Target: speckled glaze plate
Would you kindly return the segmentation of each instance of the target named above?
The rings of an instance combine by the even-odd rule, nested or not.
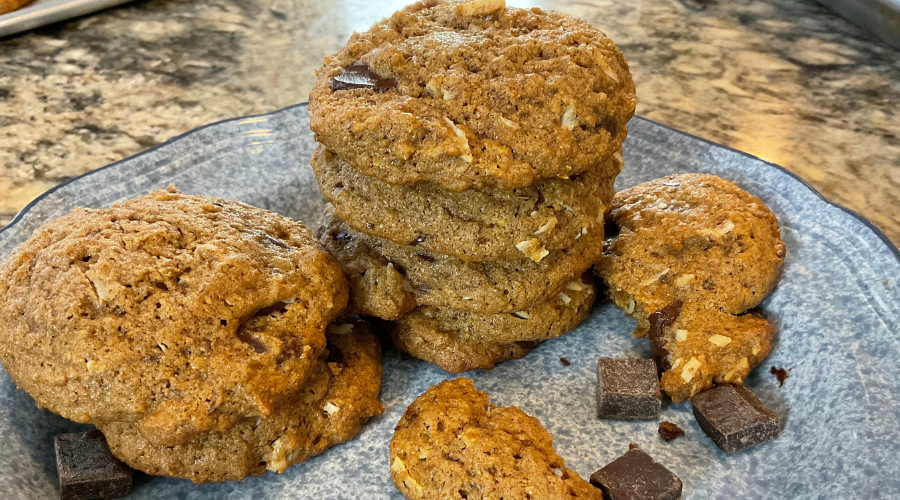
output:
[[[589,320],[565,337],[542,344],[526,358],[501,364],[494,370],[467,373],[498,405],[517,405],[538,418],[555,437],[555,448],[570,466],[585,477],[626,451],[633,441],[682,478],[686,498],[707,499],[762,498],[900,498],[900,254],[883,235],[858,216],[828,202],[800,180],[779,167],[639,118],[633,119],[625,149],[626,168],[618,181],[619,188],[677,172],[710,172],[733,180],[765,201],[778,216],[788,251],[782,281],[762,306],[779,331],[773,353],[746,382],[782,419],[784,428],[779,440],[727,457],[702,433],[691,415],[690,404],[664,404],[662,418],[685,428],[686,436],[667,443],[659,438],[655,422],[599,421],[595,415],[595,363],[599,356],[650,357],[647,341],[629,336],[635,323],[608,302],[599,302]],[[42,223],[77,206],[100,207],[173,184],[188,193],[209,194],[238,200],[314,224],[324,204],[307,161],[315,148],[304,104],[264,116],[232,120],[201,128],[150,150],[74,180],[51,191],[32,203],[0,235],[0,257],[8,254]],[[387,409],[383,416],[370,422],[358,438],[279,475],[271,473],[236,483],[195,485],[187,481],[137,475],[133,499],[400,499],[389,477],[388,445],[394,426],[408,404],[427,387],[451,376],[435,367],[386,349],[382,399]],[[85,428],[36,408],[30,396],[16,389],[4,372],[0,377],[0,499],[51,498],[58,494],[52,442],[54,434]],[[790,378],[780,388],[768,367],[790,368]],[[568,358],[572,366],[562,366],[560,357]]]

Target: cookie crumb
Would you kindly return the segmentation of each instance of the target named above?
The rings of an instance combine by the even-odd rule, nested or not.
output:
[[[661,437],[666,441],[670,441],[686,434],[680,427],[675,424],[667,421],[659,422],[659,427],[658,431]]]
[[[786,370],[783,368],[776,368],[775,366],[772,366],[769,372],[773,375],[775,375],[779,383],[779,387],[783,387],[784,381],[789,377],[789,373],[790,369]]]
[[[560,359],[559,359],[562,365],[567,367],[571,365],[571,362],[566,359],[561,357]]]

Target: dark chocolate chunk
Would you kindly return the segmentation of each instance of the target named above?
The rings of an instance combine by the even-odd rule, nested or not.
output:
[[[658,417],[661,405],[661,396],[654,361],[647,359],[629,359],[599,358],[597,368],[597,388],[596,392],[598,417],[602,419],[634,419],[651,420]]]
[[[119,498],[129,494],[132,486],[132,470],[112,455],[102,433],[96,430],[92,432],[64,434],[55,436],[55,450],[60,488],[61,500],[85,500]]]
[[[236,333],[236,337],[242,342],[248,345],[253,348],[255,352],[260,354],[268,352],[267,346],[250,332],[244,329],[239,329]]]
[[[775,439],[779,432],[779,418],[747,389],[741,386],[724,385],[701,393],[692,398],[693,413],[700,427],[713,441],[721,449],[726,453],[735,453]]]
[[[680,427],[675,424],[667,421],[659,422],[659,427],[658,431],[661,437],[666,441],[670,441],[686,434]]]
[[[634,447],[617,459],[591,475],[589,482],[602,490],[604,500],[676,500],[681,498],[682,490],[682,482],[677,476],[660,464],[656,462],[647,454],[638,448]]]
[[[290,302],[282,301],[275,303],[271,305],[260,309],[256,311],[255,316],[259,317],[286,313]]]
[[[562,358],[561,356],[560,361],[562,365],[567,367],[571,365],[571,362],[565,358]]]
[[[361,63],[355,63],[343,68],[342,73],[333,77],[331,83],[331,87],[332,91],[350,90],[357,89],[370,89],[380,93],[397,87],[396,80],[389,78],[383,78],[373,71],[368,65]]]
[[[648,334],[651,344],[651,351],[653,358],[656,363],[658,374],[660,375],[670,368],[667,358],[669,353],[665,348],[664,339],[665,329],[673,324],[681,313],[682,306],[682,302],[678,300],[655,312],[650,314],[648,318],[650,324]]]
[[[771,374],[775,375],[779,383],[779,386],[782,387],[785,381],[789,376],[789,370],[785,370],[784,368],[777,368],[772,365],[770,372]]]

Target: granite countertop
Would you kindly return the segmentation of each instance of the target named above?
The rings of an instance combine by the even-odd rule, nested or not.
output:
[[[60,182],[131,155],[194,128],[223,118],[263,113],[306,100],[322,58],[338,50],[354,30],[361,30],[409,2],[352,0],[154,0],[135,3],[0,41],[0,225],[5,224],[30,200]],[[830,199],[863,214],[900,244],[900,53],[811,0],[758,0],[747,2],[707,0],[508,0],[510,5],[552,8],[585,18],[608,33],[625,52],[638,86],[640,115],[779,164],[800,175]]]

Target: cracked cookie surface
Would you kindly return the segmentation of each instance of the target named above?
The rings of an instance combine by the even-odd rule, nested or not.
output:
[[[546,179],[528,187],[513,189],[487,188],[456,193],[441,189],[431,182],[422,182],[406,186],[391,185],[362,174],[332,152],[319,145],[311,162],[324,197],[332,203],[338,216],[356,230],[403,245],[414,245],[426,251],[450,255],[469,261],[513,260],[523,258],[523,253],[516,245],[535,238],[538,245],[551,252],[568,247],[576,238],[603,225],[603,217],[613,197],[613,184],[622,166],[622,154],[615,154],[601,166],[566,179]]]
[[[785,255],[785,245],[781,239],[777,219],[760,199],[739,188],[736,183],[708,174],[680,174],[654,180],[617,192],[607,219],[618,233],[611,231],[604,245],[603,257],[596,269],[607,284],[613,301],[639,322],[636,333],[641,336],[647,332],[649,315],[676,301],[701,303],[706,307],[733,314],[739,314],[756,306],[773,289],[779,278]]]
[[[384,409],[378,399],[382,371],[380,345],[363,320],[331,325],[327,335],[328,347],[316,361],[314,372],[306,384],[284,401],[268,417],[243,419],[225,430],[206,431],[187,442],[174,446],[161,446],[148,442],[134,423],[114,422],[100,426],[114,454],[133,467],[151,474],[185,478],[199,483],[228,480],[237,480],[271,471],[282,472],[287,468],[321,453],[331,446],[354,438],[369,418],[382,414]]]
[[[38,405],[77,422],[100,424],[118,420],[133,423],[150,443],[165,446],[186,442],[199,433],[224,428],[243,418],[269,415],[280,401],[294,393],[309,377],[319,354],[326,348],[324,329],[344,308],[348,295],[347,284],[337,263],[322,249],[306,226],[273,213],[221,198],[185,195],[172,188],[102,209],[78,209],[43,226],[0,265],[0,359],[16,384],[34,397]]]
[[[390,445],[391,475],[395,485],[406,497],[415,500],[446,499],[460,500],[515,499],[569,500],[575,498],[602,500],[602,493],[567,467],[553,447],[553,438],[537,419],[528,415],[518,407],[498,407],[490,405],[488,395],[476,390],[471,380],[460,378],[434,385],[412,402],[398,423]]]
[[[354,33],[345,48],[325,61],[310,96],[310,120],[316,139],[361,172],[393,185],[427,181],[454,192],[493,186],[507,189],[528,186],[541,179],[574,175],[595,167],[619,150],[636,104],[634,85],[626,61],[610,39],[587,22],[557,12],[507,7],[502,0],[477,0],[468,2],[427,0],[406,7],[362,33]]]
[[[600,226],[578,239],[569,248],[541,255],[539,263],[526,258],[513,261],[467,262],[451,256],[427,252],[414,246],[400,245],[353,230],[335,215],[333,206],[328,205],[316,233],[324,247],[338,260],[348,277],[352,291],[350,308],[357,313],[393,320],[420,305],[447,307],[486,314],[527,310],[557,294],[570,282],[579,278],[601,255],[603,235]]]

